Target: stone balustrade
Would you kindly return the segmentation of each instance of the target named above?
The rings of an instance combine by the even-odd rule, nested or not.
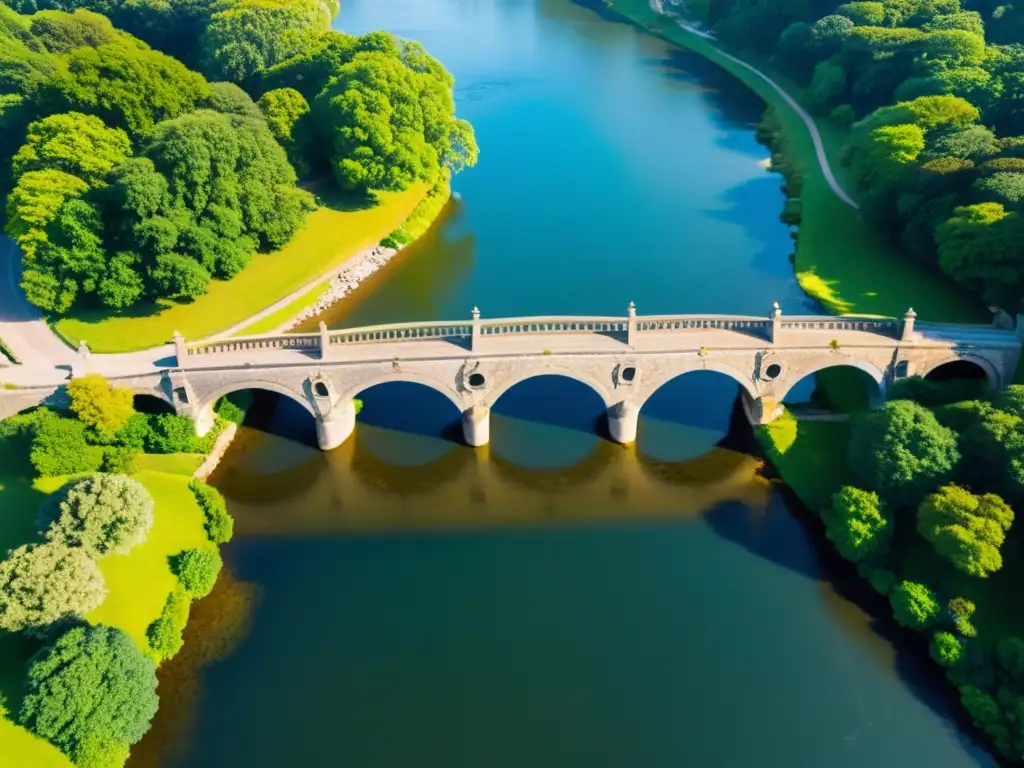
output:
[[[781,330],[817,331],[852,330],[877,333],[891,337],[898,333],[900,328],[900,320],[893,318],[870,318],[843,316],[790,316],[781,320]]]
[[[270,336],[259,336],[218,339],[189,343],[186,348],[188,357],[252,350],[267,349],[315,350],[320,348],[320,334],[281,334]]]
[[[537,317],[509,318],[488,320],[480,323],[480,335],[488,337],[542,333],[547,334],[570,333],[595,333],[606,334],[627,332],[628,326],[627,318],[617,317],[543,316]]]

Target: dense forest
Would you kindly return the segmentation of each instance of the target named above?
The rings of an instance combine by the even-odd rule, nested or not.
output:
[[[434,182],[475,162],[477,152],[471,126],[455,117],[451,75],[418,44],[379,32],[357,37],[330,30],[337,0],[5,0],[0,7],[0,194],[6,198],[6,231],[24,251],[23,289],[31,302],[55,316],[90,304],[121,311],[145,301],[203,295],[213,278],[228,279],[243,269],[255,252],[277,249],[289,241],[316,202],[299,180],[330,177],[342,192],[363,196],[375,190],[400,190],[417,181]]]
[[[914,0],[856,1],[837,6],[818,0],[708,0],[706,20],[722,40],[771,57],[778,67],[805,88],[806,100],[814,111],[851,128],[850,139],[843,161],[850,167],[865,214],[915,258],[941,271],[991,304],[1015,312],[1024,296],[1024,225],[1020,214],[1024,199],[1024,11],[988,0],[977,0],[971,8],[962,7],[959,0]]]

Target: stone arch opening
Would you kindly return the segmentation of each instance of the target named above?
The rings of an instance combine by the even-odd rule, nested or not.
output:
[[[390,433],[364,437],[383,444],[395,438],[396,432],[462,443],[461,418],[462,410],[451,395],[430,384],[411,379],[391,379],[366,385],[353,395],[353,399],[359,401],[357,422],[377,430],[385,430]],[[390,460],[405,461],[416,464],[425,462],[414,458],[417,451],[436,457],[437,446],[429,447],[410,443],[388,452]]]
[[[596,442],[607,435],[605,420],[607,401],[594,384],[572,374],[554,373],[537,373],[520,379],[503,387],[492,402],[492,451],[508,462],[525,467],[538,468],[573,465],[583,461],[594,449]],[[495,426],[495,419],[501,422],[500,427]]]
[[[247,382],[235,386],[225,387],[210,394],[201,410],[211,409],[237,418],[239,409],[244,413],[244,423],[246,428],[264,433],[272,438],[270,445],[262,446],[271,451],[276,440],[286,440],[312,446],[317,445],[315,415],[309,402],[304,396],[280,385],[267,382]],[[270,472],[282,471],[285,466],[274,466],[266,470]]]
[[[835,362],[829,361],[803,375],[790,383],[780,400],[788,408],[793,410],[822,411],[843,414],[855,413],[877,407],[885,398],[884,377],[882,371],[869,364],[843,360]]]
[[[175,414],[174,406],[164,398],[153,394],[137,394],[133,395],[133,406],[136,412],[153,415],[158,414]]]
[[[656,385],[641,403],[637,442],[638,452],[652,461],[673,464],[689,461],[708,454],[733,430],[739,410],[738,394],[748,391],[732,372],[710,369],[698,369],[682,372]]]
[[[991,366],[977,358],[953,358],[934,367],[925,374],[924,381],[936,390],[936,397],[950,401],[977,399],[989,391],[997,389],[999,385],[998,375]]]

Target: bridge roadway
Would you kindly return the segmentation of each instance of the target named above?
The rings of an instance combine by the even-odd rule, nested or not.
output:
[[[964,360],[978,366],[994,390],[1011,382],[1021,350],[1022,323],[1004,317],[991,327],[918,323],[912,309],[902,319],[783,315],[777,304],[768,316],[696,315],[638,316],[632,303],[625,317],[545,317],[482,319],[475,308],[471,320],[385,325],[310,333],[205,340],[190,343],[176,334],[173,345],[132,355],[91,355],[84,346],[70,366],[30,362],[0,370],[0,382],[17,388],[0,390],[0,418],[60,396],[66,379],[96,372],[140,394],[157,396],[194,419],[201,435],[212,426],[216,400],[239,389],[266,389],[294,399],[316,417],[320,447],[329,450],[347,440],[355,425],[354,399],[367,388],[390,381],[415,382],[439,391],[462,412],[465,441],[476,447],[489,442],[489,409],[511,386],[534,376],[562,375],[588,384],[608,407],[608,431],[615,442],[628,443],[635,439],[639,409],[665,383],[687,372],[713,370],[737,381],[748,417],[756,424],[771,422],[781,411],[781,403],[795,383],[822,369],[846,365],[862,370],[876,383],[872,399],[881,403],[891,382],[907,376],[924,376],[947,363]]]

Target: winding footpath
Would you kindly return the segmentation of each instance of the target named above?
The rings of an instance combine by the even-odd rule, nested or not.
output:
[[[744,68],[763,80],[774,89],[802,120],[810,133],[818,162],[826,182],[837,197],[849,206],[859,210],[859,206],[845,191],[839,183],[830,166],[820,133],[812,116],[786,91],[775,81],[758,69],[739,58],[730,54],[716,46],[715,50],[723,57]],[[716,42],[713,35],[682,20],[675,14],[664,10],[663,0],[651,0],[651,8],[658,14],[672,18],[681,29],[709,41]]]

